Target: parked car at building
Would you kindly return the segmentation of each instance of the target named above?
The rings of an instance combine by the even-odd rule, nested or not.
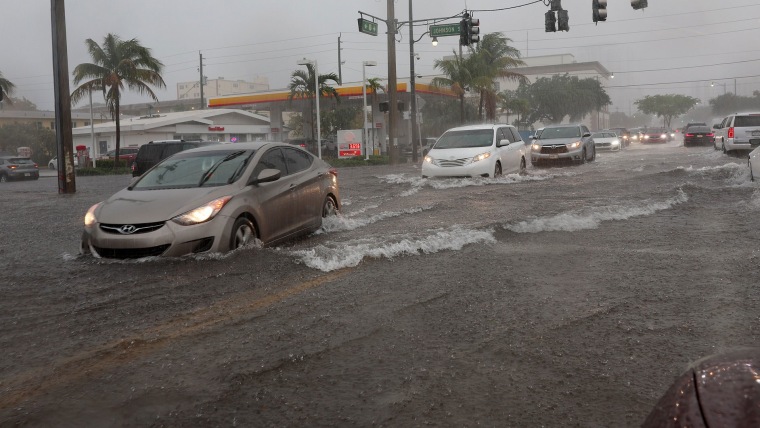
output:
[[[38,165],[31,159],[27,157],[11,156],[2,156],[0,159],[0,182],[6,182],[12,180],[21,180],[26,179],[37,180],[39,177],[39,172]]]
[[[53,157],[48,163],[48,168],[52,170],[56,170],[57,168],[57,157]],[[73,159],[74,167],[78,167],[79,166],[78,161],[78,157],[74,155]]]
[[[741,113],[727,116],[720,124],[716,125],[716,137],[714,145],[716,149],[719,149],[726,153],[745,150],[750,151],[760,146],[760,113]]]
[[[422,177],[497,177],[505,173],[515,173],[526,170],[527,146],[513,125],[473,125],[449,129],[440,137],[424,158],[422,166]]]
[[[709,127],[705,126],[690,126],[684,134],[683,141],[684,147],[687,147],[703,145],[713,145],[715,136]]]
[[[133,177],[140,176],[162,160],[182,151],[208,145],[221,144],[217,142],[201,141],[169,140],[162,140],[160,141],[152,141],[141,146],[138,151],[131,166],[132,174]]]
[[[194,253],[223,252],[239,248],[258,239],[266,246],[315,231],[321,226],[323,217],[335,214],[341,206],[336,169],[302,149],[282,143],[255,142],[205,146],[184,151],[164,160],[108,199],[92,206],[86,213],[80,251],[97,257],[118,258],[138,258],[152,256],[177,256]]]
[[[133,146],[127,147],[121,147],[119,151],[119,159],[126,161],[129,166],[133,162],[139,149],[139,147]],[[115,149],[114,149],[99,157],[99,159],[109,159],[113,160],[115,157]]]
[[[622,150],[623,146],[623,141],[618,135],[613,132],[609,131],[603,131],[601,132],[597,132],[592,134],[592,138],[594,142],[595,148],[597,150],[603,150],[618,151]]]
[[[595,160],[596,152],[594,141],[588,128],[584,125],[553,125],[545,127],[538,138],[533,140],[531,147],[531,163],[536,166],[549,162],[568,161],[582,163]]]

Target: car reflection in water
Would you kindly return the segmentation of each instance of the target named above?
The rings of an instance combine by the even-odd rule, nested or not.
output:
[[[340,205],[337,171],[328,164],[302,149],[281,143],[239,143],[223,147],[209,146],[181,152],[165,160],[108,199],[91,207],[86,214],[80,252],[98,257],[121,258],[136,258],[152,256],[178,256],[191,253],[222,252],[236,249],[258,239],[264,244],[272,244],[315,231],[321,226],[323,217],[337,213]]]

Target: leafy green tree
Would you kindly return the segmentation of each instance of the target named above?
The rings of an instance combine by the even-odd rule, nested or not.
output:
[[[20,99],[15,97],[8,97],[7,102],[8,100],[9,106],[3,107],[7,110],[20,111],[37,111],[38,109],[36,105],[32,102],[24,97]]]
[[[652,121],[652,116],[647,114],[640,113],[630,116],[623,112],[612,112],[610,115],[610,127],[621,127],[628,128],[647,127]]]
[[[10,97],[13,93],[15,88],[14,84],[2,76],[2,72],[0,72],[0,94],[3,101],[9,104],[13,103]]]
[[[568,116],[571,122],[579,121],[592,112],[600,110],[605,106],[611,104],[611,99],[597,79],[591,78],[581,79],[577,76],[566,75],[555,75],[550,78],[544,77],[538,78],[533,84],[521,83],[517,91],[517,97],[527,100],[531,110],[526,119],[528,123],[541,122],[549,124],[559,124]]]
[[[638,109],[642,113],[654,115],[663,118],[663,124],[666,128],[670,128],[672,119],[686,113],[699,103],[699,99],[688,96],[676,94],[668,94],[666,95],[660,95],[648,96],[634,102]]]
[[[499,106],[503,113],[507,114],[507,122],[509,122],[509,115],[516,115],[517,117],[513,124],[519,128],[528,128],[529,124],[523,119],[531,112],[529,101],[523,98],[518,98],[515,91],[503,91],[498,94]]]
[[[728,93],[709,100],[709,103],[712,108],[713,113],[718,116],[724,116],[733,113],[743,111],[757,110],[760,109],[760,92],[755,91],[752,97],[738,96],[732,93]]]
[[[294,71],[291,75],[291,81],[289,85],[290,94],[288,99],[291,101],[295,98],[310,98],[310,101],[311,133],[312,138],[316,135],[315,128],[315,100],[314,96],[315,92],[315,70],[313,65],[307,64],[307,71],[299,70]],[[320,74],[318,78],[319,93],[320,99],[322,96],[333,97],[338,103],[340,100],[337,90],[327,82],[332,81],[335,85],[338,81],[338,76],[333,72],[325,74]]]
[[[336,135],[338,130],[360,129],[363,125],[363,121],[361,115],[362,107],[346,107],[342,108],[336,108],[325,111],[325,114],[321,114],[321,128],[323,135],[330,136]]]
[[[93,62],[80,64],[73,70],[74,84],[85,81],[71,93],[71,101],[74,105],[80,100],[87,96],[90,90],[102,92],[116,127],[116,141],[115,156],[118,160],[120,148],[120,99],[125,87],[141,94],[148,94],[153,100],[158,101],[157,97],[149,85],[164,89],[166,85],[161,75],[163,64],[151,55],[150,49],[142,46],[136,38],[124,41],[114,34],[109,33],[104,39],[102,46],[89,38],[85,42]]]
[[[485,119],[493,121],[496,117],[496,111],[498,99],[496,80],[501,79],[527,82],[526,76],[509,70],[526,64],[520,58],[520,51],[509,45],[510,39],[505,37],[500,33],[489,33],[484,36],[471,53],[472,80],[473,86],[480,94],[478,115],[481,120],[485,109]]]
[[[459,97],[460,108],[459,124],[465,124],[465,92],[470,88],[473,83],[473,67],[471,57],[460,56],[456,52],[452,51],[454,55],[454,59],[436,59],[434,62],[434,67],[441,70],[445,76],[432,79],[431,84],[436,87],[442,87],[449,88]]]
[[[421,132],[422,136],[433,137],[437,137],[450,128],[461,119],[458,107],[459,101],[454,99],[448,99],[444,98],[427,101],[425,105],[421,110],[422,119],[421,124]],[[465,118],[468,120],[475,120],[477,112],[474,105],[468,103],[465,106]]]
[[[48,161],[55,156],[57,152],[55,131],[41,127],[36,124],[30,123],[20,124],[16,123],[7,125],[0,127],[0,152],[15,154],[18,147],[30,147],[32,150],[32,159],[40,165],[46,166]]]

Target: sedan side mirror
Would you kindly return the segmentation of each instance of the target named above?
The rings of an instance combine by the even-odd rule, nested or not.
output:
[[[260,172],[258,176],[250,180],[249,184],[253,184],[254,185],[262,183],[271,182],[275,181],[281,178],[281,171],[277,169],[265,169]]]
[[[583,138],[591,137],[591,133],[587,133],[589,132],[583,134]]]

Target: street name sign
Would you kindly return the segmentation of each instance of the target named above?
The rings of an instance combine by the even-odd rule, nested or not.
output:
[[[429,28],[431,38],[432,37],[455,36],[460,35],[460,23],[455,23],[453,24],[431,25]]]

